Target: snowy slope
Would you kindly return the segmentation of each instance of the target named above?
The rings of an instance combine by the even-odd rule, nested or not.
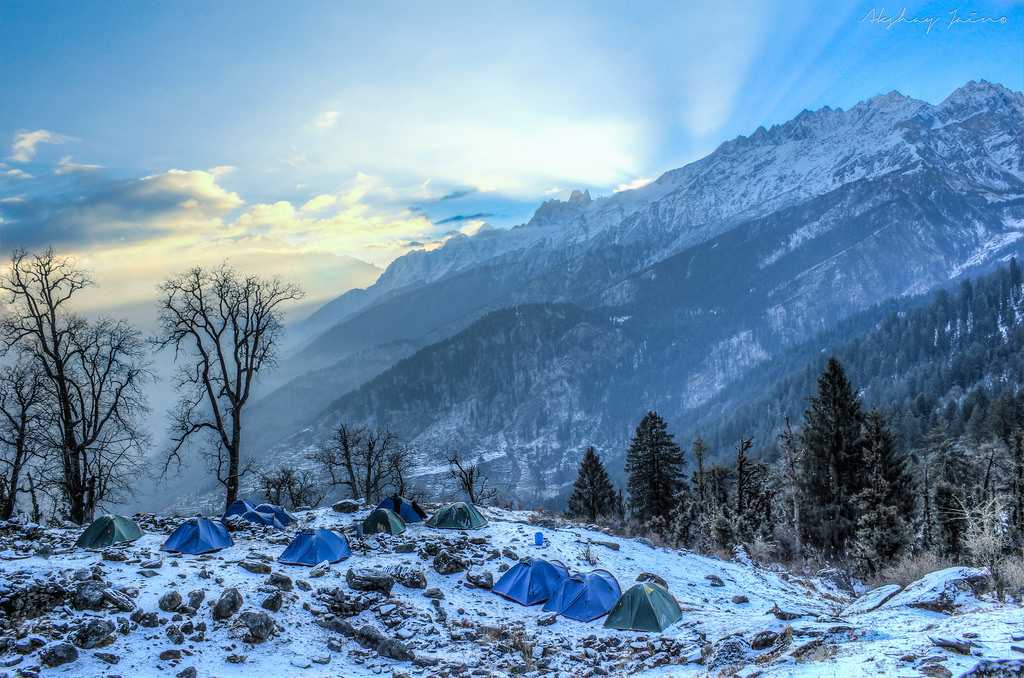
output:
[[[292,534],[235,533],[236,545],[207,556],[174,556],[157,551],[176,521],[141,518],[149,533],[136,542],[116,548],[130,559],[124,562],[105,560],[98,553],[69,548],[79,530],[51,530],[41,538],[9,524],[5,529],[0,604],[8,607],[13,591],[33,580],[58,582],[72,590],[74,570],[99,575],[115,589],[123,589],[141,609],[159,615],[156,627],[127,624],[125,634],[115,630],[108,645],[78,651],[78,660],[42,672],[48,676],[169,676],[194,667],[198,676],[230,676],[521,675],[584,676],[591,675],[702,676],[733,667],[744,675],[799,676],[923,675],[917,671],[939,664],[958,676],[981,660],[1013,657],[1011,633],[1021,633],[1021,608],[960,592],[953,615],[889,603],[876,610],[841,616],[852,599],[818,579],[793,577],[749,564],[727,562],[619,538],[574,525],[560,527],[532,513],[487,509],[490,526],[464,534],[413,525],[403,536],[371,538],[346,561],[334,565],[323,577],[311,578],[310,569],[274,563]],[[470,562],[475,577],[489,571],[494,580],[519,557],[558,558],[574,570],[601,567],[612,572],[625,590],[642,571],[661,574],[683,609],[683,619],[660,634],[605,630],[600,620],[586,624],[560,617],[548,626],[539,606],[526,608],[466,583],[467,572],[439,575],[426,552],[443,548]],[[21,632],[2,636],[0,666],[14,672],[40,665],[40,652],[31,648],[32,637],[49,647],[75,636],[75,628],[87,620],[128,618],[128,613],[111,610],[76,612],[68,604],[17,625]],[[279,612],[270,612],[277,629],[266,641],[249,643],[241,619],[277,590],[266,574],[253,574],[238,564],[264,562],[295,581]],[[426,589],[395,584],[390,595],[354,593],[345,582],[348,568],[380,568],[399,565],[423,572]],[[339,631],[335,590],[349,607],[345,620],[357,629],[371,624],[415,653],[413,662],[384,658]],[[203,588],[207,599],[194,615],[159,611],[158,600],[171,590],[187,594]],[[214,621],[210,607],[226,587],[237,587],[245,603],[228,621]],[[300,515],[302,526],[349,526],[354,516],[322,509]],[[972,657],[936,647],[930,637],[962,641],[973,632]],[[201,641],[189,628],[185,642],[173,643],[170,626],[207,624]],[[748,643],[765,630],[782,636],[773,646],[753,651]],[[47,539],[57,550],[49,559],[19,556]],[[767,613],[775,607],[802,616],[785,622]],[[946,585],[951,576],[935,575],[919,589]],[[436,604],[422,594],[435,586],[445,597]],[[167,650],[181,651],[181,659],[158,659]],[[158,569],[140,567],[157,556],[163,561]],[[534,546],[535,532],[544,534],[545,546]],[[119,658],[114,666],[95,655]],[[719,577],[723,585],[713,586],[710,576]]]

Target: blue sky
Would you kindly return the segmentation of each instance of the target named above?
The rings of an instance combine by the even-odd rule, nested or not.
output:
[[[601,196],[704,156],[724,141],[826,105],[845,108],[891,89],[935,104],[969,80],[987,79],[1020,91],[1024,74],[1024,2],[881,4],[865,2],[544,2],[65,2],[0,0],[0,212],[3,246],[54,247],[92,267],[105,292],[92,303],[117,306],[148,301],[159,279],[192,263],[231,262],[294,279],[308,289],[313,304],[372,280],[382,266],[413,247],[436,246],[454,231],[473,232],[485,221],[503,229],[526,221],[540,202],[581,187]]]

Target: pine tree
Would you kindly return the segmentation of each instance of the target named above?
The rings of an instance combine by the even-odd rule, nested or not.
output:
[[[659,517],[667,523],[673,508],[678,502],[677,496],[684,488],[683,468],[685,464],[683,451],[668,432],[665,422],[654,412],[648,412],[637,426],[626,458],[627,484],[630,510],[645,521]]]
[[[592,446],[587,448],[579,465],[578,476],[574,484],[574,490],[568,501],[568,515],[594,522],[599,516],[610,515],[616,512],[617,497],[606,470],[600,458]]]
[[[818,395],[807,397],[811,407],[805,410],[801,437],[804,448],[801,464],[801,477],[804,502],[802,516],[805,544],[820,550],[827,557],[841,557],[846,554],[848,544],[853,540],[856,527],[856,508],[852,498],[863,488],[861,425],[864,418],[860,401],[854,392],[842,365],[832,355],[824,372],[818,377]]]
[[[910,475],[906,459],[895,455],[895,443],[891,432],[882,414],[873,408],[866,417],[863,428],[865,485],[855,498],[858,508],[861,512],[857,522],[857,538],[859,542],[861,556],[869,573],[874,573],[891,563],[908,544],[911,536],[908,523],[909,515],[904,518],[905,497],[913,496]]]

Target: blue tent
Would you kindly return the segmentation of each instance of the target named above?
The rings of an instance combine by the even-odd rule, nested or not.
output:
[[[324,561],[337,562],[351,556],[350,548],[346,537],[339,531],[320,528],[304,530],[296,536],[278,559],[278,561],[285,564],[314,566]]]
[[[225,518],[235,515],[242,515],[247,512],[255,509],[255,506],[250,502],[243,499],[239,499],[234,502],[228,507],[223,516]]]
[[[493,592],[524,605],[531,605],[544,602],[569,574],[565,565],[556,560],[551,562],[530,558],[519,562],[505,573],[492,588]]]
[[[241,515],[243,519],[249,522],[267,527],[272,527],[283,532],[285,525],[279,520],[277,515],[273,513],[254,510],[250,510]]]
[[[543,608],[544,612],[554,612],[563,616],[585,622],[591,621],[608,613],[621,596],[620,586],[612,574],[606,570],[599,569],[588,572],[575,574],[565,579],[551,594]]]
[[[268,504],[267,503],[256,506],[254,510],[260,513],[269,513],[274,515],[283,526],[286,526],[294,522],[296,522],[297,518],[281,506]]]
[[[416,502],[399,496],[395,496],[386,498],[377,505],[376,509],[388,509],[397,513],[406,523],[419,522],[427,519],[427,514]]]
[[[216,551],[234,544],[223,523],[211,521],[203,518],[190,518],[180,525],[165,542],[160,549],[164,551],[192,554],[201,554]]]

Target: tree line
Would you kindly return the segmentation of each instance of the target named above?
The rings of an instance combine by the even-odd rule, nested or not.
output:
[[[901,557],[929,552],[951,560],[987,566],[995,572],[1024,545],[1024,397],[1004,397],[999,419],[1001,427],[990,428],[982,438],[950,437],[945,423],[940,421],[925,437],[922,446],[908,453],[899,452],[888,419],[878,408],[866,409],[841,364],[834,356],[829,359],[796,429],[785,416],[775,440],[767,443],[777,450],[771,461],[752,455],[755,439],[742,435],[734,446],[732,463],[707,463],[709,447],[698,435],[686,455],[657,412],[648,412],[636,428],[626,455],[627,499],[615,490],[599,456],[590,448],[583,454],[567,513],[590,521],[631,519],[638,528],[657,535],[672,545],[726,553],[740,544],[754,557],[800,562],[834,563],[868,577],[894,564]]]

